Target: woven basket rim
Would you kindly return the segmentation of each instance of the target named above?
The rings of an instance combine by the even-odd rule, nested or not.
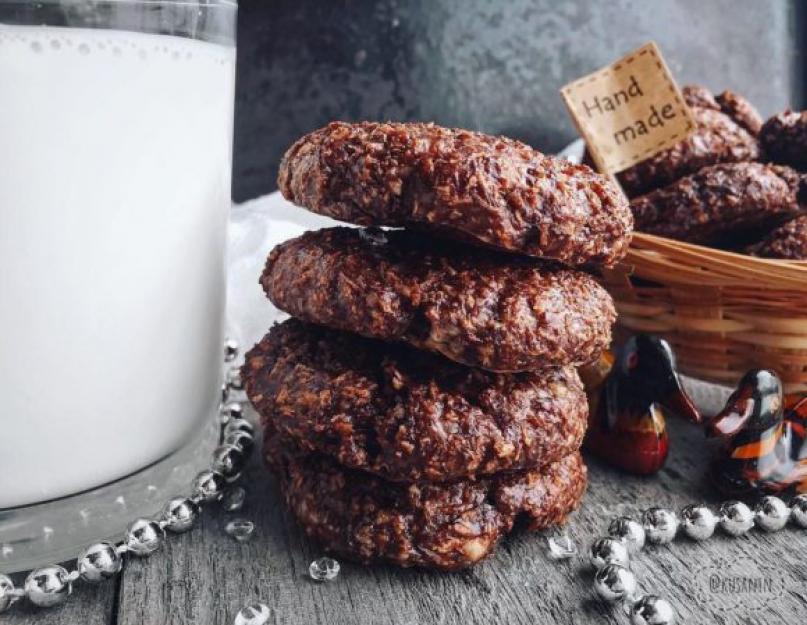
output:
[[[627,255],[618,266],[620,270],[661,283],[683,286],[719,286],[798,291],[807,292],[807,261],[798,261],[762,258],[721,250],[644,233],[634,233]]]
[[[807,262],[758,258],[637,232],[624,260],[615,267],[601,272],[605,284],[613,296],[619,312],[619,325],[622,333],[650,332],[664,337],[673,344],[681,371],[697,378],[714,382],[733,383],[749,369],[763,367],[779,371],[788,392],[807,391]]]

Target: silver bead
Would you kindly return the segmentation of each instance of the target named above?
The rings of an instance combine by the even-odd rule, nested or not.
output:
[[[8,609],[17,599],[14,593],[14,585],[11,579],[7,575],[0,574],[0,613],[1,613]]]
[[[226,423],[224,430],[224,435],[226,436],[235,432],[244,432],[254,437],[255,433],[255,427],[247,420],[240,417],[235,417]]]
[[[225,340],[224,349],[224,358],[225,362],[232,362],[238,357],[239,353],[239,345],[237,341],[229,338]]]
[[[235,486],[228,489],[223,495],[221,503],[222,509],[226,512],[235,512],[239,511],[243,508],[246,497],[246,492],[244,488],[240,486]]]
[[[165,533],[163,529],[157,522],[150,520],[141,518],[133,522],[129,527],[125,536],[124,543],[129,551],[138,556],[146,556],[159,549],[165,537]]]
[[[236,616],[234,621],[234,625],[264,625],[269,622],[272,613],[269,607],[262,603],[255,603],[241,609]]]
[[[641,596],[634,604],[631,609],[631,621],[633,625],[672,625],[675,621],[675,613],[670,603],[664,599],[651,594]]]
[[[681,512],[681,526],[685,534],[690,538],[698,541],[708,539],[713,535],[718,522],[718,518],[708,506],[699,504],[691,504],[684,507]]]
[[[242,380],[240,370],[238,367],[234,367],[229,369],[226,375],[226,382],[229,387],[233,390],[240,391],[244,389],[243,381]]]
[[[237,402],[229,402],[222,407],[220,411],[225,423],[229,423],[231,420],[243,418],[243,407],[241,403]]]
[[[32,571],[25,580],[24,586],[25,594],[34,605],[41,607],[50,607],[62,604],[72,592],[72,585],[70,581],[68,571],[59,565],[51,565]]]
[[[793,498],[790,503],[790,517],[793,522],[800,527],[807,529],[807,494],[800,494]]]
[[[250,454],[254,447],[254,439],[252,435],[244,431],[234,431],[225,435],[223,442],[223,445],[229,445],[238,448],[245,456]]]
[[[209,470],[204,470],[198,474],[194,480],[193,487],[193,493],[195,497],[204,502],[210,502],[220,498],[226,486],[226,481],[223,475],[217,471]]]
[[[578,550],[576,544],[568,534],[558,532],[556,534],[546,536],[549,557],[554,560],[562,560],[571,558],[577,554]]]
[[[199,515],[199,506],[189,498],[179,497],[170,500],[163,509],[162,516],[166,529],[174,533],[181,533],[190,529],[196,521]]]
[[[607,601],[612,602],[618,601],[631,596],[636,592],[637,584],[635,575],[628,569],[618,565],[612,564],[603,567],[596,571],[594,583],[595,590],[600,597]]]
[[[605,537],[597,540],[591,545],[589,562],[597,570],[609,564],[614,564],[627,567],[629,562],[629,555],[626,546],[616,539],[611,537]]]
[[[255,529],[255,524],[251,521],[241,518],[237,518],[229,521],[224,528],[225,533],[239,542],[245,542],[249,540],[253,534]]]
[[[756,524],[762,529],[768,532],[777,531],[785,526],[788,520],[790,511],[786,504],[780,498],[773,496],[764,496],[757,504],[754,509],[755,519]]]
[[[329,557],[321,557],[311,562],[309,568],[309,577],[313,580],[319,582],[329,582],[334,580],[338,577],[341,567],[338,561]]]
[[[243,467],[245,457],[243,452],[237,446],[225,444],[216,448],[213,453],[212,469],[220,473],[227,479],[233,478],[238,475]]]
[[[719,523],[722,530],[726,533],[732,536],[740,536],[748,532],[754,526],[754,513],[745,503],[738,501],[726,501],[720,507],[719,512],[720,518]]]
[[[99,582],[113,577],[121,571],[123,564],[122,556],[117,551],[115,546],[106,542],[101,542],[90,546],[85,551],[77,560],[77,569],[79,574],[82,579],[88,582]]]
[[[665,544],[670,542],[675,539],[679,523],[676,514],[672,511],[668,509],[657,507],[648,509],[644,512],[642,523],[646,533],[647,538],[651,543],[660,544]]]
[[[632,554],[641,551],[645,544],[646,536],[645,531],[642,525],[636,521],[628,517],[618,517],[611,522],[608,528],[608,535],[621,541],[626,547],[628,552]]]

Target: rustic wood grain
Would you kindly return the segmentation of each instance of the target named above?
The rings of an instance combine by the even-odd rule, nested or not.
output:
[[[73,593],[65,605],[52,609],[37,609],[25,600],[18,602],[7,612],[0,614],[0,622],[4,625],[108,625],[115,622],[117,611],[116,603],[118,584],[116,581],[96,586],[75,584]],[[26,575],[11,575],[16,585],[22,585]],[[65,563],[66,566],[74,567],[74,563]]]
[[[196,531],[171,539],[164,550],[148,559],[130,561],[121,582],[117,612],[113,615],[114,585],[78,592],[68,606],[57,612],[15,611],[3,621],[15,625],[34,623],[186,624],[229,625],[240,607],[259,599],[274,609],[271,623],[313,625],[519,624],[627,623],[625,616],[596,598],[591,587],[591,576],[580,558],[559,562],[549,560],[543,536],[521,532],[504,542],[495,556],[471,571],[457,574],[441,574],[379,566],[366,568],[344,563],[337,582],[316,585],[307,578],[308,563],[321,552],[309,543],[280,504],[271,478],[261,469],[256,456],[246,475],[247,505],[238,515],[253,520],[257,526],[253,540],[240,545],[224,533],[221,526],[232,516],[217,511],[206,514]],[[735,539],[719,536],[703,544],[680,539],[672,546],[650,547],[636,558],[633,566],[644,588],[669,598],[679,612],[679,623],[765,624],[806,622],[807,610],[807,531],[790,528],[771,535],[754,532],[750,537]],[[694,501],[717,501],[703,476],[709,450],[697,428],[674,421],[671,459],[666,468],[653,478],[628,477],[589,458],[591,484],[582,510],[576,513],[567,529],[582,551],[604,531],[610,518],[619,514],[635,515],[649,505],[681,506]],[[709,592],[709,574],[728,576],[738,573],[774,577],[782,592],[761,601],[753,593],[723,595]]]

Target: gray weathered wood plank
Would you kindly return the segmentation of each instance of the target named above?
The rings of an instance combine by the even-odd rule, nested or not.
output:
[[[112,615],[114,585],[79,589],[67,607],[55,612],[16,609],[2,621],[13,624],[54,623],[186,624],[229,625],[240,607],[258,599],[272,607],[274,624],[361,625],[463,624],[626,623],[624,616],[597,600],[591,588],[591,575],[580,558],[556,563],[547,557],[544,538],[521,531],[504,542],[496,555],[473,570],[457,574],[442,574],[380,566],[367,568],[345,563],[337,582],[317,585],[306,578],[308,563],[321,552],[307,540],[281,505],[271,479],[259,466],[257,455],[245,476],[249,502],[240,514],[258,525],[252,541],[240,545],[221,531],[222,524],[232,517],[218,511],[206,514],[197,530],[171,539],[164,550],[145,560],[131,560],[121,581],[117,615]],[[668,597],[679,611],[680,623],[764,624],[804,622],[807,614],[807,531],[792,528],[770,535],[754,532],[749,538],[731,539],[719,536],[703,544],[679,539],[671,546],[651,547],[636,558],[633,567],[645,588]],[[652,479],[627,476],[590,459],[590,487],[583,506],[567,527],[581,550],[604,531],[610,518],[619,514],[635,515],[649,505],[681,506],[694,501],[717,501],[704,476],[709,450],[697,428],[674,421],[671,457],[667,467]],[[769,591],[729,587],[733,578],[771,580]],[[730,584],[715,593],[712,583]]]
[[[246,544],[237,544],[220,530],[228,516],[218,513],[207,516],[199,530],[175,540],[163,554],[131,564],[125,576],[121,594],[119,621],[122,625],[149,623],[230,623],[240,607],[258,599],[273,607],[275,623],[337,625],[438,623],[443,624],[496,623],[619,623],[625,618],[596,599],[591,589],[591,573],[584,568],[580,559],[559,563],[548,559],[543,537],[520,532],[503,543],[495,556],[472,571],[458,574],[442,574],[380,566],[365,568],[345,563],[337,583],[316,585],[306,578],[307,565],[320,551],[307,541],[280,504],[271,479],[254,461],[247,475],[248,505],[241,515],[257,522],[255,539]],[[673,546],[649,548],[633,565],[645,588],[669,597],[680,613],[681,622],[756,623],[794,622],[793,615],[807,615],[807,567],[804,555],[807,544],[807,532],[790,529],[775,535],[760,535],[737,540],[719,537],[701,545],[679,539]],[[681,506],[692,501],[717,501],[703,476],[709,452],[697,428],[674,422],[673,450],[670,464],[654,479],[623,475],[593,460],[590,464],[591,484],[583,509],[574,516],[568,530],[582,550],[605,529],[609,519],[618,514],[634,514],[651,505]],[[710,592],[710,573],[730,575],[737,573],[773,578],[778,588],[761,599],[750,595]],[[725,569],[724,561],[740,563],[741,567]]]

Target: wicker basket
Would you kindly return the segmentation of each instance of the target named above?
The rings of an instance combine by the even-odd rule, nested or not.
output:
[[[676,351],[680,370],[688,375],[713,382],[735,384],[748,369],[763,367],[776,370],[782,377],[788,392],[807,391],[807,263],[755,258],[645,234],[636,233],[626,259],[615,268],[603,271],[603,277],[618,306],[620,331],[626,333],[649,332],[661,335],[672,343]]]

